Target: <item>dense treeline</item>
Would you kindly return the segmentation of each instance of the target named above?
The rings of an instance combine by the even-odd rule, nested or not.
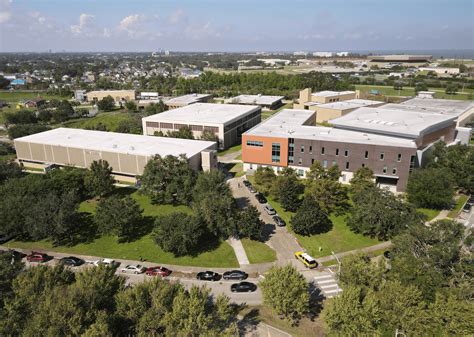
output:
[[[130,287],[125,285],[125,278],[115,274],[115,268],[102,266],[87,268],[79,272],[74,272],[61,266],[52,267],[42,266],[34,267],[21,271],[25,267],[18,262],[11,264],[10,254],[0,254],[0,285],[2,286],[0,294],[0,335],[5,336],[133,336],[234,336],[238,334],[237,323],[238,307],[230,304],[229,298],[223,295],[211,300],[209,289],[194,287],[187,291],[180,283],[171,283],[158,278]]]

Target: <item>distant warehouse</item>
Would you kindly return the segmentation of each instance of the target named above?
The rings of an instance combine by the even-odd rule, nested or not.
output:
[[[272,96],[257,94],[259,95],[240,95],[226,100],[226,103],[240,104],[247,105],[258,105],[262,107],[262,108],[266,108],[272,110],[279,108],[283,105],[282,101],[285,96]]]
[[[73,166],[87,169],[94,160],[106,160],[112,168],[114,174],[132,177],[142,174],[146,163],[156,154],[163,156],[171,155],[176,157],[183,153],[187,157],[191,167],[196,170],[209,170],[216,167],[215,142],[127,134],[67,128],[59,128],[19,138],[14,141],[18,159],[21,162],[49,165],[54,164],[62,166]]]
[[[153,135],[157,132],[161,132],[165,134],[169,132],[177,131],[186,127],[190,128],[195,138],[201,138],[205,132],[215,136],[219,143],[219,148],[226,148],[241,143],[241,134],[261,122],[261,107],[253,105],[220,104],[206,103],[196,103],[191,105],[167,111],[161,113],[146,117],[142,119],[143,131],[145,135]]]
[[[194,94],[189,94],[172,98],[164,102],[166,106],[170,109],[174,109],[182,107],[196,103],[203,103],[208,102],[212,99],[212,95],[208,94],[202,94],[192,93]]]

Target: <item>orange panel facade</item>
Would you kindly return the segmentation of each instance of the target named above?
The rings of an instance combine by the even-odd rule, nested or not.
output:
[[[242,134],[242,161],[245,163],[250,163],[285,167],[288,166],[288,138],[283,138],[273,137],[257,136]],[[272,144],[280,144],[280,161],[278,162],[272,161]],[[263,145],[261,146],[256,146],[248,145],[248,143],[256,142]]]

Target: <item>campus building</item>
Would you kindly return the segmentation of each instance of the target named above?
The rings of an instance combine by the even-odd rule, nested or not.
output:
[[[257,105],[263,108],[273,110],[278,108],[283,105],[282,101],[285,96],[275,96],[263,95],[259,94],[257,95],[240,95],[226,100],[226,103],[238,104],[249,105]]]
[[[212,100],[212,95],[206,94],[202,94],[192,93],[194,94],[189,94],[172,98],[164,102],[166,106],[170,109],[174,109],[201,102],[202,103],[208,102]]]
[[[87,102],[96,102],[101,100],[106,97],[110,96],[114,99],[115,103],[118,103],[126,101],[135,100],[136,98],[136,94],[135,90],[99,90],[97,91],[90,91],[86,93],[84,97]]]
[[[432,55],[372,55],[368,57],[368,63],[369,67],[376,65],[380,68],[385,68],[389,65],[396,65],[418,67],[430,63],[432,59]]]
[[[336,118],[343,116],[356,109],[363,107],[377,107],[386,104],[383,102],[370,100],[360,99],[351,99],[349,100],[323,104],[315,105],[311,106],[309,110],[312,110],[316,112],[315,118],[317,123],[323,123]]]
[[[410,171],[422,163],[426,151],[439,139],[449,144],[454,141],[455,127],[454,116],[438,114],[424,114],[414,111],[363,107],[355,110],[348,114],[330,121],[333,127],[315,126],[316,112],[308,110],[295,110],[285,109],[243,134],[242,139],[242,159],[244,163],[244,170],[254,170],[261,166],[268,166],[278,172],[284,167],[294,168],[299,176],[304,177],[313,163],[318,160],[324,168],[337,164],[342,172],[341,182],[348,183],[357,169],[367,167],[373,171],[378,185],[386,187],[394,191],[405,191]]]
[[[322,91],[313,93],[311,88],[307,88],[299,92],[299,98],[298,103],[294,104],[294,109],[301,109],[314,110],[314,106],[321,104],[331,103],[336,102],[349,100],[359,98],[357,91]]]
[[[260,106],[227,104],[200,103],[196,103],[191,105],[178,108],[143,118],[142,121],[144,135],[153,135],[158,132],[166,133],[179,130],[186,127],[190,128],[195,138],[199,139],[205,131],[213,133],[219,141],[219,148],[226,148],[241,143],[241,134],[261,122],[261,110]]]
[[[30,166],[43,167],[53,164],[64,166],[73,166],[87,169],[94,160],[106,160],[110,165],[114,174],[132,180],[136,175],[140,175],[148,161],[155,155],[165,156],[169,155],[176,156],[183,154],[187,157],[191,167],[196,170],[210,170],[217,167],[217,159],[215,150],[216,142],[161,137],[157,137],[69,128],[59,128],[15,139],[14,142],[18,160]]]

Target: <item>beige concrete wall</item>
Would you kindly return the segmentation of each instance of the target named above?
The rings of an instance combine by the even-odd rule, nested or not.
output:
[[[336,118],[346,114],[349,112],[355,110],[353,109],[336,109],[326,108],[315,106],[316,116],[316,122],[319,123],[327,122],[328,120]]]
[[[110,96],[117,102],[123,100],[135,100],[135,96],[136,96],[135,90],[106,90],[102,91],[93,91],[86,93],[87,99],[87,101],[91,102],[95,100],[99,101],[108,96]]]

